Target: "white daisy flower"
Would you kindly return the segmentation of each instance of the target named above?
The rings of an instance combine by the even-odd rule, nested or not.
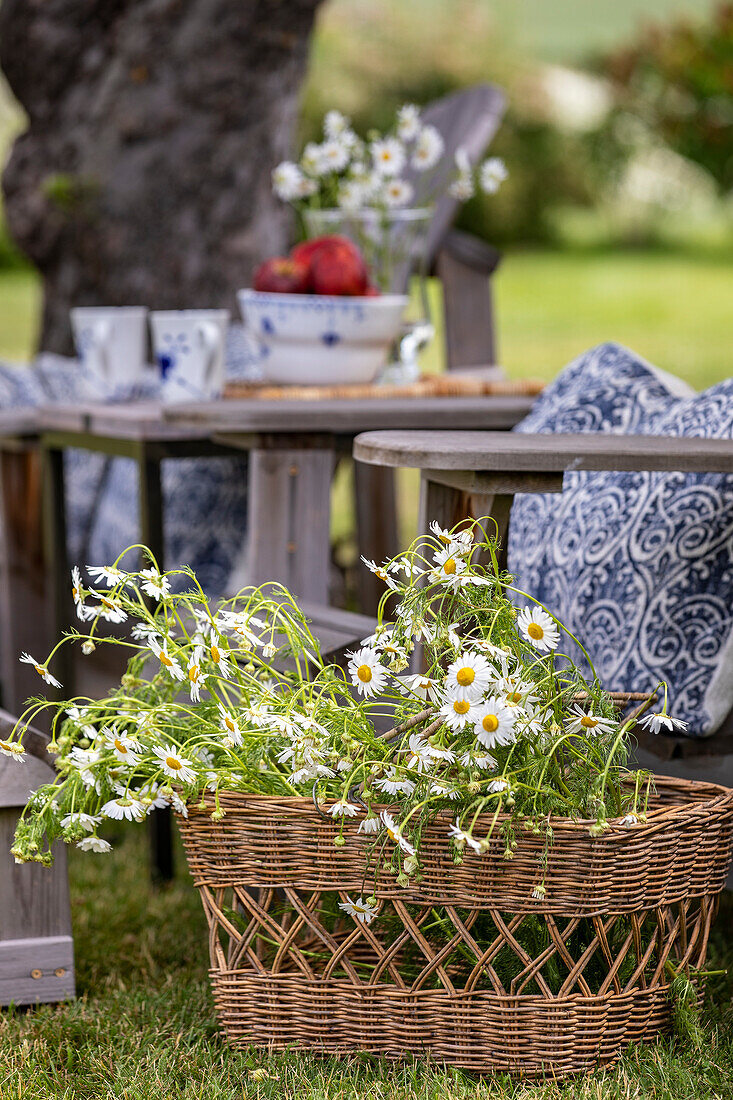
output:
[[[582,734],[592,736],[596,736],[608,733],[616,729],[618,724],[614,719],[593,715],[577,703],[573,705],[567,726],[568,732],[575,734]]]
[[[338,138],[344,134],[350,128],[350,120],[338,110],[332,109],[326,113],[324,120],[324,133],[326,137],[333,140]]]
[[[412,695],[422,700],[437,703],[441,697],[441,689],[437,680],[426,675],[416,674],[399,676],[395,678],[398,683],[399,690],[406,695]]]
[[[461,797],[461,793],[458,789],[449,787],[439,783],[433,783],[430,788],[430,794],[440,797],[446,797],[452,800],[455,800]]]
[[[80,620],[85,621],[89,616],[89,611],[83,601],[83,595],[81,575],[79,568],[75,566],[71,570],[72,586],[72,596],[77,614]]]
[[[341,140],[335,139],[326,141],[321,145],[320,154],[321,172],[340,172],[347,164],[349,160],[349,149],[347,144]]]
[[[76,847],[84,851],[90,851],[101,854],[110,852],[113,846],[105,840],[95,835],[82,838],[77,842]]]
[[[130,574],[114,566],[93,566],[87,565],[86,569],[90,576],[98,583],[103,583],[111,587],[115,587],[127,580]]]
[[[391,208],[395,208],[405,206],[411,201],[414,195],[414,188],[408,181],[401,179],[390,179],[385,185],[383,192],[384,201],[387,206]]]
[[[412,734],[409,739],[409,752],[406,758],[405,763],[408,768],[417,770],[419,774],[429,770],[434,766],[435,761],[431,753],[429,744],[418,734]]]
[[[138,753],[142,750],[141,744],[133,738],[121,733],[108,729],[103,729],[100,733],[109,745],[117,760],[133,768],[139,761]]]
[[[670,732],[686,730],[687,726],[686,722],[674,718],[664,713],[650,714],[641,719],[641,725],[650,730],[652,733],[657,734],[664,730]]]
[[[396,574],[401,572],[405,574],[406,579],[422,575],[423,570],[417,565],[407,556],[403,555],[402,557],[392,562],[388,568],[390,573]]]
[[[187,673],[189,684],[189,688],[191,701],[196,702],[200,702],[200,690],[206,681],[206,677],[202,672],[201,664],[203,656],[203,647],[196,646],[190,658],[187,668]]]
[[[377,172],[384,177],[394,177],[400,175],[405,165],[406,159],[404,147],[397,138],[387,137],[371,143],[371,153],[374,166]]]
[[[347,180],[340,184],[337,199],[337,204],[339,208],[350,211],[359,210],[364,206],[367,200],[366,190],[363,185],[354,180]]]
[[[382,811],[380,817],[389,838],[404,852],[408,855],[414,856],[416,853],[414,846],[403,836],[400,826],[396,824],[392,815],[387,811]]]
[[[421,171],[428,170],[436,166],[444,151],[444,142],[442,136],[435,126],[428,124],[421,129],[412,153],[411,164],[414,169]]]
[[[503,780],[494,780],[488,786],[489,793],[501,793],[509,789],[509,784]]]
[[[465,650],[448,667],[446,673],[445,684],[447,692],[454,698],[476,700],[481,697],[491,684],[495,682],[495,672],[483,655]]]
[[[269,707],[261,699],[243,710],[243,715],[248,722],[258,728],[263,728],[270,725],[272,720],[272,713]]]
[[[140,577],[145,578],[141,583],[141,587],[144,592],[150,596],[159,600],[164,598],[170,593],[171,587],[169,579],[159,573],[159,571],[153,568],[148,568],[140,571]]]
[[[20,744],[6,740],[0,740],[0,754],[15,760],[19,763],[23,762],[25,758],[25,751]]]
[[[630,827],[634,825],[639,824],[639,819],[637,815],[630,813],[625,816],[620,820],[620,824],[627,827]]]
[[[450,694],[438,712],[451,730],[461,730],[468,724],[473,724],[476,707],[476,703],[464,697],[460,698]]]
[[[24,663],[33,666],[38,675],[48,684],[56,688],[62,688],[61,684],[48,670],[45,666],[40,664],[27,652],[23,652],[19,659],[20,663]]]
[[[168,652],[168,641],[166,638],[161,645],[156,637],[150,637],[148,644],[150,649],[155,657],[159,660],[164,669],[168,672],[173,679],[180,681],[185,680],[185,675],[177,659],[171,656]]]
[[[552,617],[540,608],[524,607],[517,616],[517,628],[531,644],[535,648],[541,652],[549,652],[556,649],[560,640],[559,631]]]
[[[450,196],[461,202],[466,202],[472,198],[475,193],[474,181],[472,173],[470,172],[462,172],[453,180],[448,189]]]
[[[430,523],[430,530],[435,537],[442,543],[445,548],[449,548],[453,553],[466,555],[471,549],[473,545],[473,531],[470,529],[463,529],[451,531],[440,527],[436,520]]]
[[[376,782],[375,786],[383,792],[394,796],[398,794],[404,794],[409,798],[414,792],[416,784],[412,780],[405,778],[400,778],[396,770],[392,767],[387,774]]]
[[[271,175],[273,190],[277,197],[286,202],[294,201],[299,195],[299,187],[303,177],[300,168],[292,162],[284,161],[277,165]]]
[[[469,846],[474,852],[479,853],[481,850],[481,845],[479,841],[475,840],[471,834],[461,829],[457,818],[455,824],[451,825],[447,834],[454,842],[459,849]]]
[[[96,616],[100,616],[106,621],[116,624],[126,621],[128,616],[118,601],[107,594],[90,588],[90,594],[99,599],[99,604],[88,608],[88,618]]]
[[[348,896],[347,901],[339,903],[339,908],[356,920],[361,923],[369,924],[375,918],[378,913],[378,907],[367,902],[360,896],[355,902]]]
[[[483,753],[473,748],[466,751],[460,758],[460,762],[465,768],[475,767],[484,770],[493,770],[496,766],[496,759],[488,753]]]
[[[218,675],[225,679],[230,677],[231,673],[230,666],[227,658],[219,647],[213,641],[209,648],[209,655],[211,660],[215,666]]]
[[[539,698],[536,691],[536,686],[533,682],[524,680],[518,675],[509,675],[499,680],[495,686],[495,693],[501,697],[508,706],[521,708],[525,706],[536,704]]]
[[[382,827],[382,822],[380,818],[370,812],[360,823],[357,832],[368,835],[378,833]]]
[[[160,628],[152,624],[142,622],[138,622],[133,627],[131,632],[133,639],[148,644],[151,638],[157,638],[160,633]]]
[[[487,194],[494,194],[498,191],[500,186],[508,177],[508,171],[504,162],[501,158],[495,157],[491,157],[484,161],[479,172],[479,181],[481,189]]]
[[[375,694],[379,694],[385,687],[387,680],[387,672],[379,661],[379,656],[375,650],[369,647],[363,647],[356,651],[346,654],[349,658],[348,669],[352,682],[357,688],[359,694],[368,698]]]
[[[509,744],[515,739],[515,726],[516,712],[510,708],[499,698],[493,696],[488,698],[477,707],[475,713],[474,729],[477,738],[482,745],[488,749]]]
[[[193,768],[193,762],[181,756],[177,748],[171,745],[153,748],[153,753],[161,762],[160,766],[165,776],[187,785],[195,780],[195,772]]]
[[[452,552],[450,548],[445,549],[434,554],[435,563],[430,571],[429,578],[432,583],[440,583],[451,589],[455,590],[465,582],[463,575],[467,567],[466,563],[460,555]]]
[[[344,797],[333,804],[330,808],[329,813],[333,818],[346,816],[350,817],[357,816],[359,812],[359,806],[349,803]]]
[[[361,560],[367,568],[393,591],[398,591],[398,586],[390,575],[388,568],[385,566],[379,566],[373,561],[362,556]]]
[[[402,141],[409,142],[414,140],[418,137],[421,128],[420,115],[420,110],[415,104],[405,104],[399,108],[397,115],[397,134]]]
[[[127,795],[121,795],[104,804],[100,811],[103,817],[115,820],[129,820],[142,821],[146,815],[145,807],[140,801]]]
[[[101,820],[101,816],[96,816],[81,812],[72,812],[63,817],[60,822],[61,827],[65,829],[77,825],[87,832],[92,832]]]
[[[302,170],[313,176],[319,176],[323,171],[323,164],[321,154],[321,146],[313,142],[308,142],[305,147],[301,156],[300,163]],[[297,188],[298,184],[294,182],[294,187]]]

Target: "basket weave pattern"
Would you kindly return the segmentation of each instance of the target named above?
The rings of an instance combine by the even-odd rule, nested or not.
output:
[[[207,915],[213,990],[222,1027],[234,1045],[298,1046],[323,1051],[366,1050],[392,1057],[420,1053],[474,1071],[507,1070],[527,1076],[576,1072],[613,1059],[627,1042],[648,1038],[669,1025],[669,969],[702,967],[715,906],[733,851],[733,793],[715,785],[658,779],[657,798],[645,824],[629,828],[618,825],[594,839],[583,822],[556,821],[545,875],[540,867],[544,838],[523,835],[513,859],[504,861],[501,837],[485,856],[468,855],[455,867],[446,842],[447,821],[435,820],[421,840],[422,881],[404,890],[383,870],[376,838],[356,836],[356,824],[348,821],[346,846],[334,848],[337,826],[317,816],[309,800],[223,796],[224,820],[217,823],[205,811],[193,811],[183,828],[188,860]],[[380,913],[371,924],[359,923],[339,910],[337,902],[375,893]],[[541,880],[547,892],[540,901],[531,894]]]

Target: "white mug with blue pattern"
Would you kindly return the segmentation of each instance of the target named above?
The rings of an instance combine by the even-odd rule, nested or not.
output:
[[[224,354],[229,315],[228,310],[189,310],[151,312],[150,319],[154,357],[159,370],[161,397],[164,403],[177,403],[190,401],[215,399],[221,396],[224,383]]]
[[[71,323],[84,383],[91,396],[111,398],[132,393],[145,380],[147,368],[146,359],[146,325],[147,309],[143,307],[99,307],[78,307],[71,310]]]

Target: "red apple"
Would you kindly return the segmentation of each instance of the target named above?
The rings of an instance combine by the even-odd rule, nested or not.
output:
[[[308,264],[291,257],[275,257],[266,261],[258,267],[254,275],[253,286],[255,290],[276,293],[307,293],[310,288],[310,276]]]
[[[311,284],[314,293],[322,295],[353,296],[363,295],[368,283],[368,271],[360,253],[352,247],[347,248],[339,244],[333,244],[316,252],[311,263]]]
[[[380,289],[376,286],[372,284],[368,284],[363,293],[363,296],[370,297],[376,297],[381,295]]]

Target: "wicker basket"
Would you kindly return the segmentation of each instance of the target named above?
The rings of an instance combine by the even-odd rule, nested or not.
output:
[[[552,821],[554,836],[544,873],[540,870],[545,838],[523,833],[513,859],[504,860],[504,842],[496,829],[490,850],[454,866],[446,837],[447,821],[435,820],[421,840],[422,881],[403,890],[375,859],[374,837],[356,836],[356,822],[347,821],[345,847],[333,847],[338,826],[319,817],[308,799],[223,795],[224,820],[213,822],[208,811],[193,810],[182,828],[188,861],[208,918],[212,984],[221,1025],[234,1046],[300,1047],[321,1052],[367,1051],[392,1058],[421,1053],[473,1072],[508,1071],[528,1077],[569,1074],[612,1061],[627,1043],[654,1037],[670,1025],[670,972],[702,967],[717,896],[724,884],[733,851],[733,791],[712,784],[657,778],[656,795],[646,823],[629,827],[615,824],[601,837],[590,837],[587,822]],[[381,911],[371,924],[360,924],[339,911],[337,902],[375,893]],[[532,893],[541,881],[546,892],[540,901]]]

